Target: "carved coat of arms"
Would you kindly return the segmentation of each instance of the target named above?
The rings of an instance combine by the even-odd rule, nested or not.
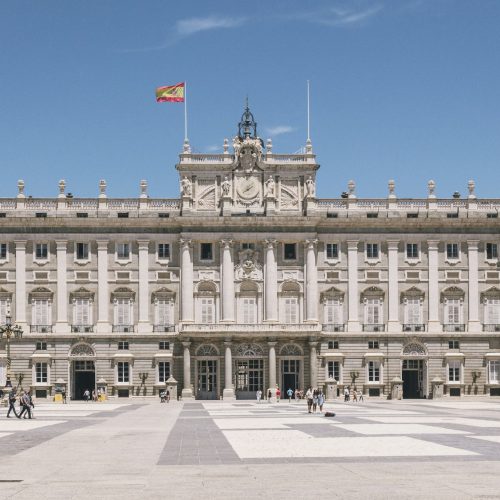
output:
[[[246,279],[257,280],[261,280],[263,276],[262,270],[262,266],[258,262],[259,257],[259,253],[254,250],[250,249],[246,249],[239,252],[239,263],[235,267],[235,275],[236,279],[241,280]]]

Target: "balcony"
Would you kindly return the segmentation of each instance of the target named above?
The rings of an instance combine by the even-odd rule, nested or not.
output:
[[[113,332],[130,333],[134,332],[134,325],[113,325],[112,330]]]
[[[465,330],[465,324],[443,324],[443,331],[448,332],[464,332]]]
[[[319,333],[322,329],[318,323],[290,324],[273,323],[265,324],[217,324],[185,323],[180,325],[179,330],[183,333],[212,333],[216,334],[239,333],[246,333],[253,334],[260,333],[264,334],[277,333],[308,333],[306,334]]]
[[[93,325],[71,325],[71,329],[72,333],[91,333],[95,330],[94,329]]]
[[[362,325],[363,331],[370,332],[384,332],[385,330],[385,325],[383,324],[364,324]]]
[[[33,333],[52,333],[52,325],[30,325],[30,332]]]
[[[345,325],[343,324],[323,324],[322,327],[322,331],[327,332],[344,332],[345,330]]]
[[[425,330],[425,324],[403,324],[403,331],[408,332],[424,332]]]
[[[488,332],[500,332],[500,324],[483,324],[483,331]]]
[[[153,325],[153,332],[175,332],[175,325]]]

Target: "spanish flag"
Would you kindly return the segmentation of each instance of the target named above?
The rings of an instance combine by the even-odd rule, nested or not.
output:
[[[185,96],[185,84],[186,83],[182,82],[172,86],[168,86],[160,87],[156,89],[156,102],[184,102]]]

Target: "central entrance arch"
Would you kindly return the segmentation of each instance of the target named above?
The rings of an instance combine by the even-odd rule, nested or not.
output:
[[[417,341],[412,341],[403,346],[402,354],[401,377],[403,381],[403,399],[416,399],[427,398],[428,394],[427,381],[427,349],[423,344]]]
[[[91,394],[96,388],[95,351],[88,343],[79,343],[72,347],[69,357],[70,359],[70,387],[71,389],[70,396],[72,400],[84,400],[84,391],[88,390]]]

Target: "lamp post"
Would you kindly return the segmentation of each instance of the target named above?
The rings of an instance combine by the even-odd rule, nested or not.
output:
[[[12,325],[12,321],[11,314],[10,310],[7,310],[6,319],[6,324],[0,327],[0,340],[5,336],[6,342],[7,366],[6,381],[5,388],[12,388],[11,375],[11,366],[10,345],[10,341],[12,337],[18,338],[22,338],[23,330],[17,325]]]

